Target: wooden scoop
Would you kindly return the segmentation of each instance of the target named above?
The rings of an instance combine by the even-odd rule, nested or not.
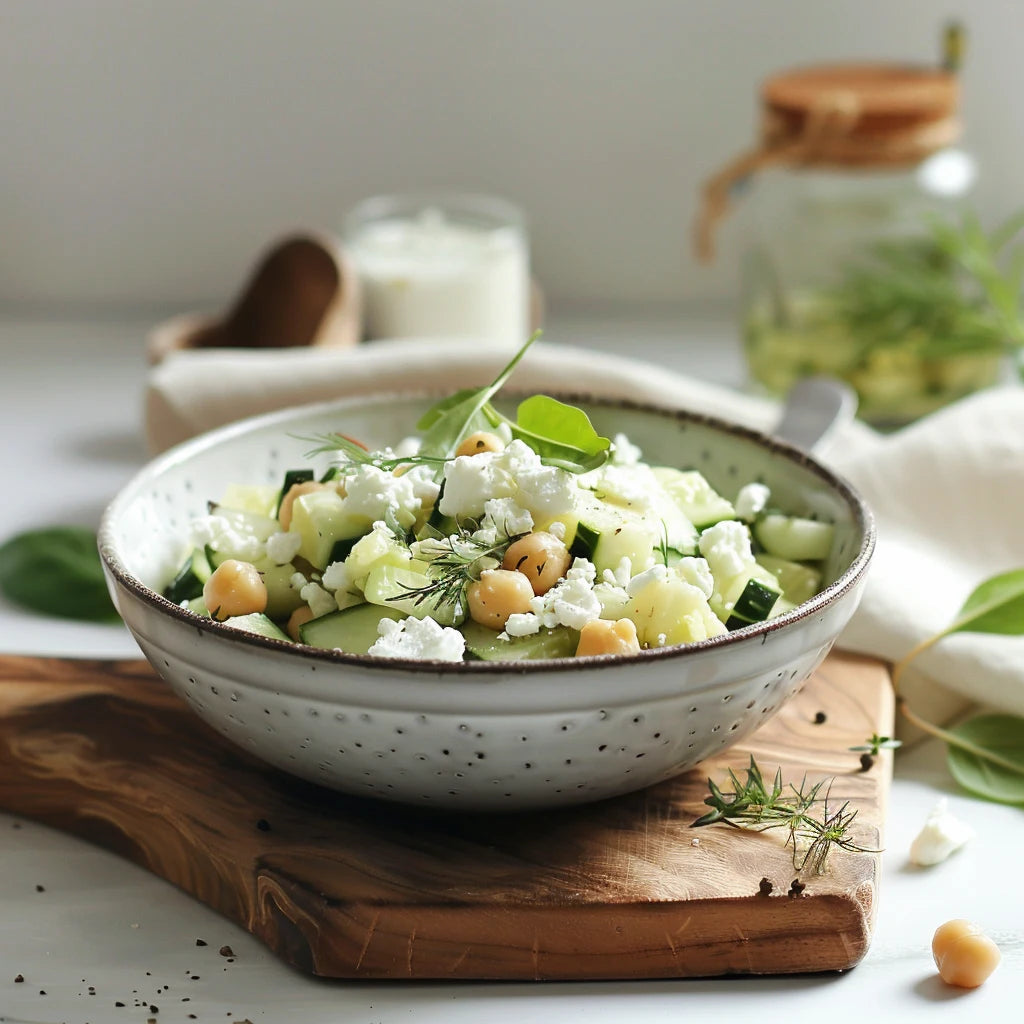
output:
[[[352,347],[361,339],[361,298],[357,274],[338,245],[312,235],[296,235],[273,245],[266,253],[226,317],[220,320],[197,314],[184,314],[158,325],[147,340],[150,362],[159,363],[170,351],[200,348],[243,348]]]

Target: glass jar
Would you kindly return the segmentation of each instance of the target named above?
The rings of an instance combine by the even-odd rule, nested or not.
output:
[[[349,213],[344,225],[344,245],[359,275],[363,291],[365,336],[369,339],[413,337],[470,337],[479,341],[521,345],[528,336],[530,316],[530,284],[527,234],[523,212],[511,203],[489,196],[438,193],[380,196],[366,200]]]
[[[976,173],[973,158],[958,146],[958,84],[952,71],[864,65],[806,69],[770,78],[762,90],[765,116],[761,148],[736,161],[708,184],[703,227],[706,254],[712,226],[738,191],[757,171],[755,229],[744,263],[741,314],[744,350],[752,380],[772,394],[784,395],[800,377],[823,374],[844,379],[858,391],[860,417],[880,427],[898,426],[1000,379],[1006,347],[1005,324],[955,254]]]

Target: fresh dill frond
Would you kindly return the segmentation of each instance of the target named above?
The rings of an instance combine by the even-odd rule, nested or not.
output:
[[[394,595],[394,600],[411,600],[417,605],[427,602],[436,607],[459,607],[465,605],[465,592],[469,584],[479,580],[483,572],[500,566],[505,551],[514,538],[501,534],[481,537],[479,531],[460,524],[457,533],[447,536],[429,537],[415,543],[415,555],[427,562],[426,574],[431,581],[423,586],[401,591]]]
[[[381,451],[368,451],[365,447],[345,435],[332,433],[303,438],[317,445],[304,454],[307,459],[323,454],[330,454],[338,456],[338,465],[342,472],[349,471],[360,466],[372,466],[383,471],[392,471],[401,466],[427,465],[434,466],[443,465],[444,459],[437,456],[415,454],[403,455],[387,454]]]

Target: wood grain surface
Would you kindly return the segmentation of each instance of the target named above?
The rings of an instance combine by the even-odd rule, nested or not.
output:
[[[339,795],[282,774],[227,744],[171,693],[146,664],[0,656],[0,808],[74,833],[133,860],[240,924],[296,969],[327,977],[407,979],[577,979],[687,977],[842,970],[856,965],[869,947],[880,875],[878,854],[834,851],[827,874],[804,874],[801,895],[788,895],[796,872],[780,831],[750,834],[720,824],[696,830],[690,824],[704,809],[707,776],[724,783],[727,767],[744,768],[751,752],[770,773],[780,766],[787,781],[833,779],[830,803],[857,807],[856,840],[880,849],[891,762],[888,751],[865,773],[849,748],[874,732],[891,732],[892,702],[887,673],[880,663],[833,653],[792,701],[754,736],[691,772],[639,793],[569,810],[511,815],[444,815]],[[763,876],[775,886],[770,896],[758,893]]]

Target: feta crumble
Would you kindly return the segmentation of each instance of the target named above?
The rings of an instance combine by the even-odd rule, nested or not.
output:
[[[422,619],[411,617],[398,621],[383,619],[378,626],[379,637],[369,649],[367,653],[375,657],[449,661],[462,661],[465,649],[465,639],[459,631],[453,628],[441,626],[429,616]]]
[[[920,866],[932,866],[946,859],[976,836],[974,829],[953,815],[948,809],[948,800],[942,797],[937,803],[929,815],[921,831],[913,841],[910,848],[910,858],[913,863]]]
[[[266,555],[277,565],[285,565],[291,562],[296,556],[302,544],[302,536],[295,532],[279,532],[270,536],[266,542]]]
[[[766,485],[759,483],[751,483],[741,487],[734,504],[736,515],[745,522],[753,522],[756,518],[766,507],[770,496],[770,490]]]
[[[709,565],[711,573],[717,578],[733,578],[749,568],[754,561],[748,529],[743,523],[735,520],[723,520],[704,530],[699,539],[699,549]]]

